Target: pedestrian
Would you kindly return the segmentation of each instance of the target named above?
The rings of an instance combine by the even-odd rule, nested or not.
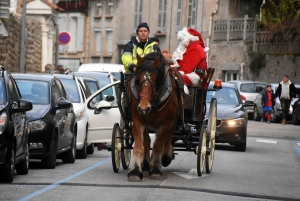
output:
[[[63,65],[58,65],[56,70],[55,73],[58,74],[64,74],[65,71]]]
[[[279,97],[281,105],[282,111],[282,123],[283,125],[287,124],[287,117],[289,113],[290,104],[296,96],[296,89],[294,84],[289,80],[288,75],[284,75],[283,78],[283,79],[279,84],[275,93],[275,98]]]
[[[267,123],[271,124],[270,123],[271,119],[272,110],[275,105],[275,95],[272,89],[271,85],[267,85],[266,89],[263,93],[261,99],[261,103],[263,107],[263,110],[262,115],[261,122],[263,122],[265,117],[265,113],[267,113]]]
[[[45,71],[44,69],[43,73],[48,73],[49,75],[52,71],[53,74],[53,68],[52,64],[49,63],[45,65]]]
[[[132,38],[125,46],[123,52],[121,59],[124,66],[126,72],[133,72],[136,70],[137,64],[137,55],[138,55],[143,58],[146,55],[150,53],[155,52],[161,53],[161,51],[159,47],[156,43],[156,42],[149,38],[149,36],[150,30],[148,24],[145,22],[142,23],[137,26],[136,31],[137,36]]]
[[[68,75],[68,74],[72,72],[70,68],[66,68],[64,72],[64,74]]]
[[[179,68],[179,71],[182,75],[185,83],[184,88],[185,93],[189,94],[187,86],[192,85],[196,85],[200,79],[206,78],[207,73],[206,52],[209,50],[205,46],[200,33],[196,30],[191,28],[184,28],[176,34],[180,41],[178,47],[172,55],[172,59],[173,65],[169,66],[172,68]],[[202,86],[205,90],[208,87],[208,83],[203,81]],[[194,71],[197,70],[197,72]]]

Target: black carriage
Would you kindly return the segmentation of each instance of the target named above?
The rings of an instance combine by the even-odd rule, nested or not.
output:
[[[202,176],[205,166],[206,173],[210,173],[212,170],[215,147],[215,142],[217,107],[217,99],[212,98],[207,118],[206,115],[206,97],[207,91],[215,91],[221,89],[221,81],[217,80],[213,88],[205,89],[202,86],[202,80],[196,85],[189,86],[189,95],[185,94],[181,96],[182,108],[181,115],[177,122],[178,126],[173,136],[172,142],[174,151],[189,151],[194,152],[197,156],[197,170],[198,176]],[[120,92],[118,95],[118,105],[121,115],[121,119],[120,123],[115,123],[112,134],[112,142],[111,147],[112,163],[114,172],[118,172],[122,163],[123,169],[128,169],[131,157],[131,150],[133,147],[134,140],[132,130],[132,121],[126,110],[122,98],[125,92],[126,79],[131,79],[131,75],[124,75],[121,71]],[[206,82],[209,83],[214,73],[214,68],[209,68]]]

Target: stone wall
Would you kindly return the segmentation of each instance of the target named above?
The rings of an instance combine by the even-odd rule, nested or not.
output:
[[[231,41],[227,42],[225,41],[215,42],[215,41],[211,43],[208,61],[208,66],[216,69],[213,79],[222,79],[222,70],[231,71],[235,71],[240,73],[241,63],[244,63],[243,74],[243,80],[249,80],[264,81],[270,83],[276,83],[282,80],[283,75],[288,75],[291,81],[295,83],[300,84],[300,56],[292,55],[266,55],[266,66],[260,69],[259,76],[256,75],[251,72],[249,66],[250,61],[249,56],[247,52],[247,47],[243,41]]]
[[[0,36],[0,65],[4,66],[8,71],[13,72],[19,72],[20,59],[20,55],[21,27],[22,27],[21,22],[21,17],[11,15],[9,19],[2,19],[3,22],[6,28],[8,33],[8,37]],[[25,66],[26,72],[40,72],[41,66],[41,55],[42,49],[41,30],[41,26],[40,22],[31,17],[27,17],[26,21],[27,33],[27,38],[25,60]]]

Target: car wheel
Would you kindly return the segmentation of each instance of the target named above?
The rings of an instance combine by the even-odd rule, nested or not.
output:
[[[65,163],[74,163],[76,158],[76,136],[74,135],[72,140],[71,147],[69,150],[62,154],[62,162]]]
[[[255,121],[259,121],[260,120],[259,117],[258,113],[258,109],[255,105],[254,109],[253,118]]]
[[[57,140],[55,136],[51,144],[49,156],[42,158],[42,166],[47,169],[54,169],[56,167],[57,149]]]
[[[19,163],[17,164],[15,168],[16,168],[17,174],[23,175],[27,175],[28,174],[29,166],[29,147],[27,143],[25,153],[25,159]]]
[[[93,154],[94,152],[94,143],[91,143],[87,148],[87,154]]]
[[[14,178],[15,162],[15,151],[13,146],[10,151],[11,153],[9,154],[9,158],[8,162],[4,164],[1,171],[3,176],[2,176],[1,180],[5,182],[12,182]]]
[[[87,139],[85,139],[83,148],[81,150],[77,150],[76,157],[76,158],[81,159],[85,159],[87,156]]]
[[[235,145],[235,150],[238,151],[245,152],[246,151],[247,139],[246,137],[245,140],[245,141],[237,145]]]
[[[292,121],[294,125],[299,125],[300,122],[297,117],[295,110],[295,107],[293,110],[292,117]]]

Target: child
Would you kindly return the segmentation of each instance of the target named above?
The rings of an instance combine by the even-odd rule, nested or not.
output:
[[[270,123],[272,111],[272,109],[275,104],[275,96],[272,90],[272,89],[271,85],[267,85],[267,89],[262,95],[261,102],[263,107],[263,111],[261,121],[262,122],[264,121],[265,113],[267,113],[268,114],[267,119],[267,123]]]

